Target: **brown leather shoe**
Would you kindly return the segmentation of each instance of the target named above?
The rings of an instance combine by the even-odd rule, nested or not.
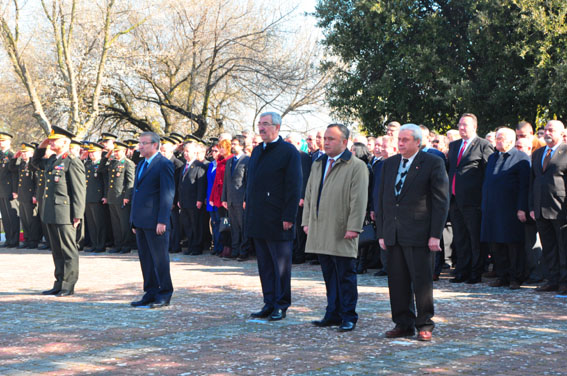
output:
[[[417,340],[422,341],[431,341],[432,337],[432,332],[428,331],[419,331],[417,338]]]
[[[547,284],[547,283],[545,284],[540,286],[535,289],[535,291],[540,292],[550,292],[557,291],[559,287],[558,285],[554,284]]]
[[[399,327],[395,327],[395,328],[385,333],[385,338],[389,338],[410,337],[414,335],[415,333],[414,329],[406,329]]]

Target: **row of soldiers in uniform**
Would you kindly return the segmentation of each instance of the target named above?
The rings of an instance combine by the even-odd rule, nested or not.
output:
[[[86,252],[102,253],[109,246],[108,253],[129,253],[135,246],[135,241],[129,225],[130,207],[136,164],[142,159],[137,150],[138,141],[133,139],[122,142],[117,140],[117,136],[111,133],[103,133],[101,139],[96,142],[84,142],[72,140],[69,153],[83,162],[85,174],[85,226],[82,221],[77,231],[77,241],[81,250],[84,246]],[[45,249],[49,248],[49,236],[44,223],[40,219],[41,201],[46,197],[44,172],[32,165],[32,160],[37,144],[23,143],[15,154],[11,150],[12,134],[0,131],[0,212],[6,240],[1,247],[36,248]],[[175,133],[161,139],[161,152],[174,163],[176,170],[180,172],[185,163],[183,152],[183,144],[190,141],[197,146],[197,159],[205,160],[206,147],[203,141],[192,135],[185,136]],[[179,210],[172,210],[172,246],[175,252],[179,250],[183,231]],[[20,223],[23,230],[23,243],[20,244]],[[201,232],[205,226],[205,221],[198,220]],[[46,240],[46,244],[39,244],[43,236]],[[50,153],[48,147],[46,153]]]

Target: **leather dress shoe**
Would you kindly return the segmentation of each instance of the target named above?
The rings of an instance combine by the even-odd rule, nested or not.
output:
[[[314,326],[320,327],[324,327],[337,326],[341,325],[342,321],[339,319],[340,320],[335,320],[327,319],[323,318],[322,320],[315,320],[311,322]]]
[[[93,253],[104,253],[105,251],[105,249],[103,248],[99,249],[95,249],[94,248]]]
[[[428,331],[419,331],[417,338],[417,340],[422,341],[431,341],[432,336],[432,332]]]
[[[120,250],[120,254],[127,254],[131,252],[131,249],[129,248],[123,248]]]
[[[201,251],[194,251],[189,254],[192,256],[196,256],[201,255],[204,253]]]
[[[274,308],[269,306],[265,305],[260,311],[252,313],[251,314],[250,316],[254,318],[266,318],[270,316],[274,310]]]
[[[286,317],[286,311],[281,309],[275,309],[270,315],[268,320],[271,321],[277,321],[281,320]]]
[[[113,254],[116,253],[120,253],[120,249],[116,248],[114,248],[110,250],[107,252]]]
[[[49,245],[45,244],[40,244],[37,248],[40,250],[46,250],[50,248]]]
[[[460,277],[456,277],[449,280],[450,283],[463,283],[467,281],[469,279],[467,278]]]
[[[513,281],[511,282],[510,282],[509,286],[510,290],[516,290],[521,289],[521,284],[517,282]]]
[[[320,264],[319,260],[313,260],[308,264],[313,265],[320,265]]]
[[[240,255],[241,256],[238,256],[236,260],[240,262],[243,262],[248,260],[249,258],[248,256],[244,256]]]
[[[559,287],[558,285],[554,284],[545,284],[536,288],[535,291],[540,292],[550,292],[557,291]]]
[[[47,290],[42,292],[42,295],[56,295],[62,290],[58,288],[53,288],[49,290]]]
[[[160,300],[156,300],[149,305],[152,309],[165,307],[170,305],[170,300],[168,299],[158,299]]]
[[[502,287],[507,286],[510,284],[506,281],[504,281],[500,279],[498,279],[488,284],[491,287]]]
[[[74,289],[63,289],[55,296],[60,297],[70,296],[74,294]]]
[[[409,337],[414,335],[415,333],[414,329],[406,329],[399,327],[395,327],[395,328],[391,330],[386,332],[385,335],[386,338],[392,338]]]
[[[464,283],[469,284],[477,284],[482,282],[481,278],[479,277],[475,278],[471,278],[469,279]]]
[[[558,291],[558,295],[567,295],[567,285],[562,284],[560,285],[559,286]]]
[[[137,301],[133,301],[129,304],[133,307],[148,306],[155,301],[154,300],[154,299],[145,298],[145,297]]]
[[[373,275],[376,276],[387,276],[387,272],[383,270],[381,270],[379,271],[374,273]]]
[[[21,244],[16,247],[18,249],[28,249],[28,246],[24,243],[25,244]]]
[[[342,322],[342,323],[339,327],[338,331],[341,332],[346,332],[354,330],[356,326],[356,324],[355,322],[345,321],[346,322]]]

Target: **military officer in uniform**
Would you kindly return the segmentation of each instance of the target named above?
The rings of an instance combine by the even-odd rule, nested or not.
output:
[[[10,149],[13,136],[5,132],[0,132],[0,212],[2,219],[2,224],[5,235],[5,242],[1,245],[4,247],[13,248],[19,246],[19,239],[20,227],[18,213],[18,202],[16,198],[17,176],[12,170],[10,166],[10,161],[13,157],[13,153]]]
[[[103,204],[108,204],[113,233],[114,243],[114,248],[108,251],[110,253],[129,253],[131,250],[131,236],[129,220],[130,214],[130,203],[134,181],[135,164],[130,160],[126,156],[127,145],[119,141],[114,141],[114,159],[110,161],[103,169],[106,174],[105,192],[102,200]]]
[[[83,162],[68,153],[70,142],[74,135],[70,132],[59,127],[53,126],[51,133],[38,147],[33,155],[32,166],[45,171],[45,186],[42,216],[42,220],[47,226],[55,267],[55,281],[52,289],[43,292],[44,295],[68,296],[74,294],[74,287],[78,279],[79,269],[79,256],[76,239],[76,230],[83,217],[85,210],[85,175]],[[44,159],[48,142],[54,154]]]
[[[136,166],[139,163],[141,159],[143,159],[140,155],[138,148],[139,140],[129,139],[124,141],[125,144],[128,145],[128,149],[126,153],[126,155],[129,159],[133,161]]]
[[[31,166],[30,161],[35,149],[32,144],[23,143],[20,150],[15,155],[11,162],[12,169],[17,175],[18,182],[16,195],[19,205],[21,224],[23,228],[24,243],[17,248],[23,249],[30,248],[30,249],[37,248],[41,237],[41,224],[38,214],[37,205],[36,184],[38,177],[38,173],[36,169]]]
[[[85,213],[86,223],[90,237],[92,248],[85,251],[92,252],[101,253],[105,251],[106,232],[107,228],[105,221],[104,207],[102,201],[105,189],[104,175],[98,171],[101,164],[101,158],[103,146],[97,143],[91,143],[88,150],[89,158],[85,164],[86,182],[86,209]]]

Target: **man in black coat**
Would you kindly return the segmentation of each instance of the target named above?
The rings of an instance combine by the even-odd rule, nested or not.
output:
[[[203,241],[202,221],[207,189],[206,169],[202,162],[197,160],[198,146],[195,142],[189,142],[184,145],[184,157],[186,163],[181,171],[177,187],[178,206],[181,210],[180,215],[181,222],[188,240],[188,250],[183,254],[198,255],[202,254],[203,249],[202,245]]]
[[[524,225],[528,211],[528,200],[530,165],[528,156],[514,147],[516,134],[511,128],[500,128],[496,134],[496,152],[489,157],[484,181],[482,199],[482,215],[481,240],[490,244],[494,261],[494,270],[499,278],[489,285],[495,287],[508,286],[512,289],[518,289],[525,278],[524,273],[525,256],[523,246],[525,235]]]
[[[246,230],[248,235],[254,241],[265,306],[258,312],[253,313],[252,317],[280,320],[285,318],[287,309],[291,303],[291,278],[292,248],[301,189],[302,175],[299,153],[294,146],[284,141],[279,135],[281,124],[281,116],[275,112],[261,114],[258,126],[263,142],[253,150],[249,163],[246,196]]]
[[[564,241],[567,212],[565,204],[565,196],[567,189],[567,145],[562,142],[563,122],[553,120],[548,122],[545,128],[544,139],[547,145],[535,151],[532,156],[532,162],[529,199],[530,215],[536,222],[537,228],[541,239],[543,250],[543,258],[548,271],[546,283],[538,287],[536,291],[545,292],[558,290],[561,295],[567,294],[567,251]]]
[[[432,318],[434,314],[432,252],[440,251],[440,240],[449,209],[448,180],[442,159],[420,150],[421,130],[416,124],[406,124],[399,129],[398,142],[400,153],[384,161],[380,185],[376,215],[377,236],[381,247],[388,251],[388,281],[393,321],[396,325],[394,329],[386,332],[386,338],[392,338],[410,336],[414,334],[414,326],[419,331],[418,340],[429,341],[434,325]],[[414,308],[414,294],[417,314]]]
[[[171,226],[169,250],[170,253],[177,253],[181,252],[182,228],[180,214],[180,210],[177,205],[178,199],[178,191],[176,188],[176,194],[174,198],[174,204],[172,208],[171,219]],[[176,151],[178,141],[170,136],[161,138],[160,151],[161,154],[172,162],[174,166],[174,172],[175,186],[178,187],[179,179],[183,170],[185,163],[176,157],[174,152]]]
[[[476,135],[477,119],[474,114],[466,113],[461,116],[458,126],[461,139],[450,143],[448,155],[449,187],[451,196],[450,217],[453,228],[457,254],[457,262],[455,270],[455,277],[449,282],[458,283],[465,282],[472,284],[481,282],[481,276],[484,270],[484,256],[481,251],[480,237],[482,188],[488,157],[494,152],[494,148],[487,140],[480,138]]]
[[[244,213],[243,205],[246,188],[246,175],[250,157],[244,154],[244,150],[246,146],[246,138],[242,135],[237,135],[232,139],[231,146],[231,151],[234,157],[227,161],[224,178],[221,201],[224,208],[227,209],[231,228],[232,252],[229,258],[236,258],[240,261],[244,261],[248,259],[247,241],[243,227]]]

